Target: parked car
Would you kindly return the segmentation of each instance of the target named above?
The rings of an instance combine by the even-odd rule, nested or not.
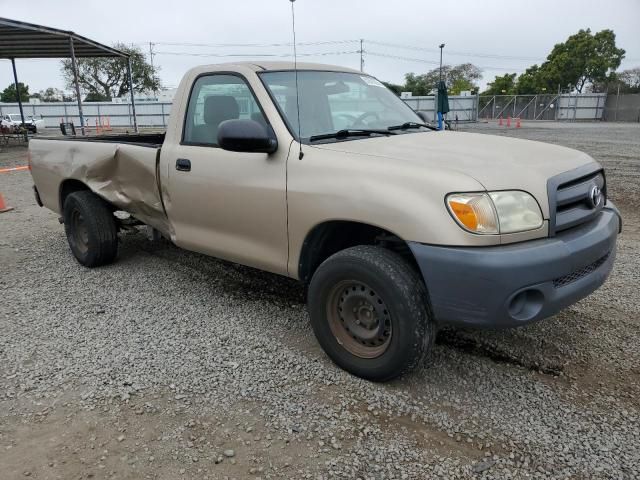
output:
[[[15,132],[17,132],[22,124],[22,120],[20,114],[7,114],[3,116],[2,121],[3,126],[8,127]],[[25,120],[24,124],[28,131],[32,133],[37,133],[38,129],[44,127],[44,119],[40,116],[27,116]]]
[[[385,382],[415,367],[431,349],[437,328],[445,324],[489,328],[516,327],[546,318],[595,291],[612,271],[622,219],[608,196],[604,169],[587,154],[555,145],[481,134],[435,130],[375,78],[349,68],[299,63],[297,75],[291,63],[259,62],[195,67],[184,76],[175,98],[166,133],[32,140],[29,149],[37,202],[60,215],[73,256],[84,266],[95,267],[115,261],[118,247],[117,232],[133,223],[113,214],[121,210],[183,248],[297,279],[307,285],[311,325],[322,348],[337,365],[363,378]]]

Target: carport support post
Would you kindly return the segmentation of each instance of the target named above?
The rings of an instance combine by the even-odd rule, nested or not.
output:
[[[133,117],[134,129],[137,134],[138,132],[138,128],[135,108],[134,93],[132,77],[131,57],[129,56],[127,59],[127,72],[131,98],[132,113]]]
[[[22,103],[20,95],[17,73],[15,63],[15,59],[11,58],[12,65],[14,78],[14,82],[20,114],[21,116],[22,128],[24,128],[24,133],[25,141],[28,141],[28,133],[26,129],[23,108]]]
[[[82,135],[85,135],[85,128],[83,112],[82,107],[82,103],[78,79],[78,74],[77,65],[74,48],[73,38],[69,36],[69,42],[73,73],[74,77],[74,82],[77,100],[80,122],[80,124]]]

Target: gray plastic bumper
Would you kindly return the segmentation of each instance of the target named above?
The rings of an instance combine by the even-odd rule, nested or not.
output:
[[[425,279],[435,319],[438,323],[491,328],[501,328],[519,326],[548,317],[590,294],[604,283],[612,269],[615,257],[617,236],[621,227],[620,215],[612,203],[608,202],[607,206],[596,219],[588,223],[560,233],[550,238],[492,247],[442,247],[410,242],[410,247]]]

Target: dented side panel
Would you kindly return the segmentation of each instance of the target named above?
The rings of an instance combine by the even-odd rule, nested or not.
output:
[[[30,141],[32,175],[41,197],[44,206],[60,214],[62,209],[60,202],[60,192],[63,181],[74,180],[81,182],[98,195],[116,207],[131,214],[143,222],[152,226],[168,236],[173,232],[163,207],[158,180],[156,173],[159,154],[159,148],[121,143],[50,140],[35,140]]]

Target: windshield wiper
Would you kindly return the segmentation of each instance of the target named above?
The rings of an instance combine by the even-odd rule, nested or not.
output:
[[[405,122],[405,123],[388,127],[388,131],[399,130],[415,129],[423,127],[432,130],[438,130],[437,127],[430,125],[422,123],[414,122]]]
[[[308,140],[312,142],[317,140],[328,139],[334,138],[339,139],[350,137],[363,136],[370,136],[375,134],[386,135],[396,134],[388,130],[378,129],[343,129],[338,131],[331,133],[315,135],[311,136]]]

